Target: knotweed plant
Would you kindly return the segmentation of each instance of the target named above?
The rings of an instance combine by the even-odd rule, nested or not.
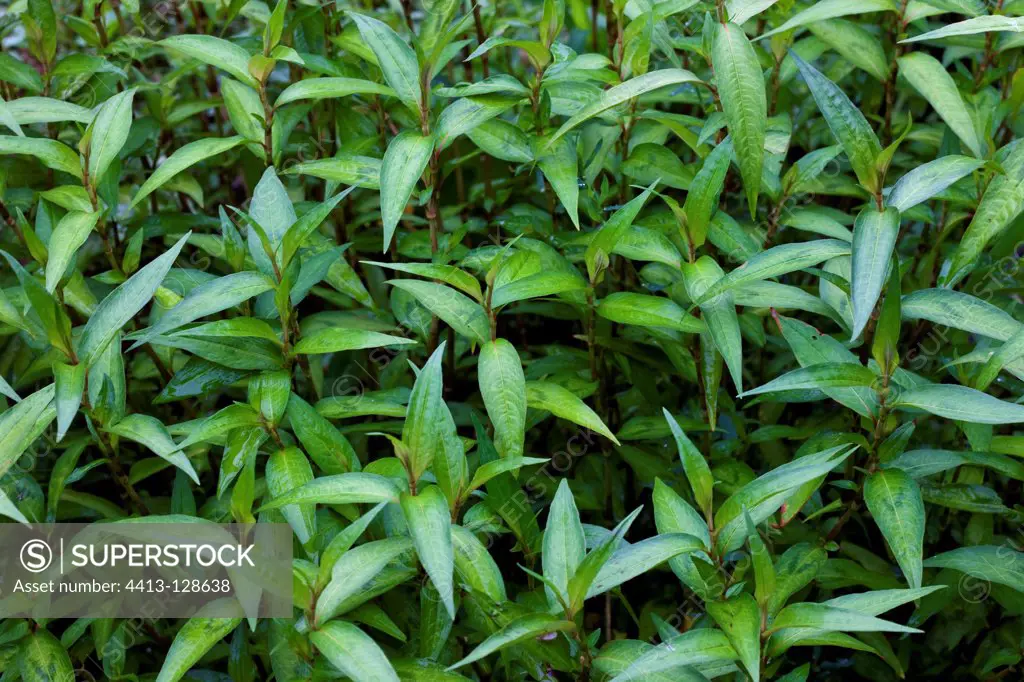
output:
[[[10,0],[0,15],[0,513],[8,524],[74,522],[288,523],[293,534],[293,617],[272,619],[6,619],[0,626],[0,664],[5,680],[352,680],[356,682],[491,680],[675,681],[1016,680],[1024,678],[1024,554],[1020,553],[1024,443],[1024,318],[1019,258],[1024,252],[1024,120],[1024,3],[1019,0],[481,0],[278,0]]]

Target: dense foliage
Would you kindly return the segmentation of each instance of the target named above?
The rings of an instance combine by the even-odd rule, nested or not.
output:
[[[0,511],[10,523],[198,517],[219,523],[286,522],[294,530],[294,619],[6,619],[0,627],[3,679],[266,680],[643,680],[1022,679],[1024,560],[1020,547],[1024,349],[1018,258],[1024,248],[1024,146],[1016,139],[1024,96],[1024,2],[965,0],[595,0],[342,2],[233,0],[15,0],[0,12],[0,264]]]

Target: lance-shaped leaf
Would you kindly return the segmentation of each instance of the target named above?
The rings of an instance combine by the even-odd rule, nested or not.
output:
[[[629,230],[651,194],[653,190],[653,184],[641,194],[628,202],[617,210],[591,239],[586,251],[585,258],[590,281],[596,281],[599,269],[598,263],[602,261],[606,263],[614,251],[618,243]]]
[[[828,473],[846,459],[852,450],[846,445],[831,448],[815,454],[799,458],[772,470],[747,484],[727,499],[716,511],[714,525],[718,532],[716,541],[721,551],[731,551],[741,546],[745,541],[748,515],[751,522],[756,525],[763,522],[780,508],[792,491],[805,483]]]
[[[48,168],[67,173],[81,179],[83,174],[80,158],[75,152],[61,142],[45,138],[35,138],[16,136],[0,136],[0,153],[6,155],[10,154],[29,155],[35,157]]]
[[[376,516],[376,512],[370,512],[336,536],[341,544],[332,543],[328,549],[332,554],[331,580],[322,591],[315,607],[316,622],[323,623],[342,613],[343,606],[355,595],[359,594],[370,581],[390,563],[413,549],[415,543],[408,537],[391,538],[370,542],[351,548],[346,548],[343,544],[355,542],[355,535],[370,522],[362,523],[363,518]],[[339,557],[336,552],[343,552]],[[351,534],[348,529],[354,529]]]
[[[417,343],[410,339],[357,328],[326,327],[317,330],[301,338],[294,348],[295,354],[316,354],[331,353],[370,348],[410,345]]]
[[[439,280],[456,288],[471,296],[478,301],[483,301],[483,296],[479,281],[468,272],[452,265],[428,263],[390,263],[371,261],[361,261],[367,264],[382,268],[390,269],[417,275],[422,277]]]
[[[904,320],[927,320],[936,324],[951,327],[1002,341],[1006,341],[1021,329],[1022,325],[1009,314],[991,303],[969,294],[944,288],[918,290],[903,297],[901,303],[901,314]]]
[[[890,547],[911,588],[921,588],[923,547],[925,527],[925,509],[919,486],[907,473],[898,469],[887,469],[873,473],[866,478],[864,486],[864,497],[867,507]]]
[[[461,98],[448,105],[440,114],[434,129],[439,149],[446,149],[460,136],[468,133],[484,123],[502,114],[522,100],[522,96],[487,95],[483,96]]]
[[[821,0],[800,12],[778,27],[762,35],[760,40],[771,36],[819,21],[855,14],[864,14],[885,11],[898,11],[894,0],[859,0],[855,3],[848,0]]]
[[[690,535],[679,533],[670,533],[655,536],[636,543],[622,546],[603,564],[587,590],[586,595],[587,599],[597,596],[626,582],[681,554],[704,550],[704,543],[699,539]]]
[[[956,84],[939,61],[925,52],[916,51],[899,58],[899,72],[932,106],[938,114],[976,157],[983,157],[984,151],[973,120],[961,96]]]
[[[900,226],[900,213],[891,206],[880,212],[873,207],[867,207],[858,214],[854,228],[852,255],[851,297],[853,310],[852,338],[857,338],[862,332],[870,318],[885,282]]]
[[[0,475],[6,473],[22,454],[49,425],[56,416],[55,399],[55,386],[51,384],[35,392],[0,414]]]
[[[110,164],[117,158],[128,137],[132,122],[132,110],[135,88],[117,94],[104,102],[90,127],[91,132],[89,145],[88,170],[89,181],[92,186],[98,186]]]
[[[417,480],[430,465],[440,444],[438,435],[443,402],[442,365],[446,343],[442,342],[419,371],[410,396],[401,438],[403,444],[408,450],[409,459],[408,468],[413,480]]]
[[[1024,422],[1024,406],[1000,400],[983,392],[963,386],[950,384],[926,384],[907,390],[901,391],[893,403],[893,407],[920,409],[945,418],[978,424],[1003,424]]]
[[[385,654],[373,639],[364,633],[355,625],[346,621],[336,620],[309,634],[309,639],[342,674],[354,682],[399,682],[399,678]]]
[[[531,381],[526,383],[526,397],[528,406],[535,409],[545,410],[553,414],[604,436],[619,446],[619,442],[596,413],[571,391],[553,382],[539,381]]]
[[[856,363],[824,363],[800,368],[787,373],[761,386],[739,394],[739,398],[768,393],[782,391],[871,386],[878,377],[871,370]]]
[[[1002,233],[1024,210],[1024,141],[1018,139],[1001,149],[996,155],[995,160],[1002,165],[1004,171],[990,180],[971,221],[948,264],[940,275],[938,285],[944,287],[951,288],[970,273],[989,242]]]
[[[546,525],[544,530],[542,560],[544,578],[548,581],[545,588],[549,605],[554,609],[561,610],[560,604],[568,602],[568,584],[586,555],[586,542],[584,531],[571,490],[566,479],[562,479],[550,506]],[[559,591],[557,597],[553,590]]]
[[[711,471],[705,458],[683,431],[674,417],[667,409],[663,408],[663,414],[671,430],[683,468],[694,494],[694,498],[699,506],[706,515],[710,516],[712,507],[713,489],[714,482]]]
[[[753,682],[760,682],[760,672],[761,615],[757,602],[749,593],[742,593],[730,599],[708,601],[706,605],[708,614],[725,634]]]
[[[851,253],[851,244],[842,240],[829,239],[779,245],[758,253],[750,258],[747,262],[716,281],[693,301],[699,305],[713,297],[745,284],[766,279],[801,270],[831,259]]]
[[[389,280],[389,284],[408,292],[429,310],[440,318],[457,332],[478,343],[485,344],[490,337],[489,321],[482,307],[471,299],[449,287],[432,282],[425,282],[408,279],[402,280]]]
[[[454,560],[450,526],[450,514],[447,502],[441,490],[436,486],[431,486],[415,495],[402,493],[400,499],[401,506],[420,560],[442,600],[451,619],[455,619],[454,590]]]
[[[552,145],[571,130],[588,120],[612,108],[639,96],[664,87],[686,83],[697,83],[702,82],[692,72],[682,69],[665,69],[648,73],[629,80],[605,91],[594,101],[586,105],[566,121],[552,137],[548,144]]]
[[[871,126],[857,107],[853,104],[842,90],[812,66],[801,59],[794,51],[790,55],[797,65],[817,105],[833,134],[842,146],[862,187],[873,193],[880,189],[881,180],[876,161],[882,150],[879,142]],[[862,11],[858,5],[856,11]]]
[[[133,207],[154,191],[171,180],[183,171],[206,159],[219,156],[243,143],[246,139],[240,135],[226,138],[205,138],[186,144],[178,149],[160,165],[138,190],[131,202]]]
[[[563,139],[553,143],[545,143],[544,138],[535,138],[533,146],[533,155],[536,159],[537,165],[561,202],[576,229],[580,229],[578,213],[579,188],[578,169],[578,161],[576,147],[569,139]]]
[[[907,173],[893,186],[886,200],[886,205],[894,208],[902,213],[942,192],[962,178],[970,174],[984,165],[984,161],[957,155],[949,155],[924,164],[913,169]]]
[[[179,239],[173,247],[137,272],[101,301],[85,326],[79,339],[77,353],[81,362],[85,363],[87,367],[93,364],[118,332],[146,305],[158,288],[191,234],[190,232]]]
[[[884,632],[919,633],[919,630],[880,619],[851,609],[816,603],[797,603],[786,607],[777,615],[771,627],[776,630],[795,627],[811,628],[828,631],[853,632]]]
[[[419,108],[422,95],[419,79],[420,70],[416,55],[412,48],[386,24],[376,19],[359,14],[351,13],[360,34],[375,56],[386,81],[401,101],[415,111]]]
[[[323,77],[303,80],[292,84],[283,90],[274,103],[275,109],[297,101],[340,98],[356,94],[366,94],[395,97],[396,93],[392,88],[375,82],[362,79],[338,77]]]
[[[755,214],[758,194],[760,189],[767,123],[767,101],[763,73],[755,51],[741,28],[734,23],[716,24],[712,55],[719,96],[728,125],[729,134],[736,153],[751,216]]]
[[[203,656],[241,623],[241,618],[189,618],[177,633],[165,658],[156,682],[176,682],[184,677],[188,672]]]
[[[324,504],[345,504],[391,502],[398,502],[400,490],[392,480],[380,475],[361,472],[352,472],[330,476],[322,476],[274,499],[264,505],[259,511],[279,508],[291,504],[313,503]]]
[[[309,482],[314,478],[311,466],[303,452],[294,446],[275,451],[268,459],[265,472],[268,491],[271,497],[283,494]],[[306,544],[316,532],[315,504],[310,504],[281,507],[280,511],[290,525],[301,544]]]
[[[488,416],[493,424],[495,445],[502,458],[522,458],[524,445],[527,403],[525,378],[518,352],[506,339],[497,339],[481,346],[477,371],[480,390]]]
[[[906,43],[930,40],[936,40],[944,38],[990,32],[1024,32],[1024,21],[1019,17],[996,15],[976,17],[944,26],[941,28],[902,40],[901,43]]]
[[[171,438],[165,426],[157,419],[148,415],[134,414],[127,416],[106,430],[123,438],[143,444],[159,456],[184,472],[198,485],[200,484],[198,476],[190,461],[180,448]]]
[[[705,158],[701,167],[690,184],[683,208],[686,219],[685,229],[689,239],[695,247],[702,245],[706,239],[711,219],[718,207],[720,197],[733,152],[733,144],[731,136],[714,148]]]
[[[380,189],[380,179],[382,164],[382,160],[371,157],[340,153],[331,158],[302,162],[290,166],[282,173],[289,174],[308,175],[349,185],[376,190]]]
[[[96,225],[100,214],[96,212],[90,212],[70,211],[62,218],[55,228],[50,239],[45,272],[46,278],[46,290],[52,294],[77,254],[78,249],[83,245]]]
[[[945,568],[953,569],[982,580],[1008,586],[1019,592],[1024,593],[1024,554],[1007,545],[997,546],[996,545],[961,547],[932,557],[924,561],[924,567]]]
[[[430,135],[425,136],[411,130],[405,130],[390,142],[385,153],[380,173],[381,199],[381,216],[384,228],[383,252],[387,252],[395,230],[417,183],[424,171],[434,150],[434,137]]]
[[[737,314],[731,293],[727,291],[712,297],[707,297],[707,292],[724,279],[724,273],[719,265],[709,256],[703,256],[694,263],[684,263],[682,270],[687,293],[691,300],[699,301],[703,320],[718,352],[722,355],[738,392],[742,390],[742,341]]]
[[[205,35],[178,35],[163,40],[159,43],[184,55],[221,69],[225,71],[243,83],[253,88],[257,87],[257,83],[250,73],[248,67],[250,55],[244,48],[221,38]]]
[[[528,614],[512,621],[486,639],[466,657],[450,666],[448,670],[459,668],[479,660],[499,650],[526,640],[536,638],[549,633],[558,632],[563,632],[575,629],[575,624],[571,621],[554,618],[546,614]]]
[[[669,298],[628,292],[616,292],[601,300],[597,308],[598,315],[613,322],[646,327],[661,327],[689,333],[700,333],[705,330],[704,324],[698,319],[691,315]]]
[[[61,441],[77,413],[81,403],[86,376],[86,367],[82,363],[71,365],[58,362],[53,364],[53,371],[55,383],[55,402],[57,422],[57,442]]]
[[[126,337],[131,340],[138,339],[129,350],[146,343],[149,339],[166,333],[197,319],[228,309],[274,288],[274,282],[260,272],[246,271],[222,276],[203,283],[192,289],[185,298],[161,317],[154,326]]]

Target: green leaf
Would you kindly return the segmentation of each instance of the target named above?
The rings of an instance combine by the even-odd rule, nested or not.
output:
[[[276,509],[292,504],[316,503],[333,505],[363,503],[398,502],[400,490],[394,482],[387,478],[376,474],[360,472],[351,472],[337,475],[319,477],[266,503],[258,511]]]
[[[184,55],[221,69],[225,71],[243,83],[253,88],[257,87],[257,83],[250,74],[248,66],[250,56],[244,48],[221,38],[205,35],[178,35],[162,40],[159,44],[179,52]]]
[[[733,153],[732,138],[728,138],[713,149],[709,155],[705,158],[701,167],[690,183],[683,209],[686,219],[685,230],[694,247],[702,245],[706,239],[709,225],[712,217],[718,209],[720,197]]]
[[[431,486],[415,495],[402,493],[400,499],[401,506],[420,560],[432,583],[437,590],[451,619],[455,619],[454,590],[453,574],[454,568],[454,560],[450,526],[450,515],[445,497],[437,486]]]
[[[479,302],[484,301],[479,281],[469,273],[455,266],[429,263],[388,263],[372,261],[363,261],[365,264],[412,274],[441,281],[458,289],[471,296]]]
[[[523,454],[526,422],[527,402],[525,378],[519,356],[515,348],[506,339],[498,339],[481,345],[477,371],[480,391],[488,415],[494,428],[494,441],[501,458],[521,458]]]
[[[902,391],[891,405],[895,408],[911,408],[923,410],[948,419],[954,419],[977,424],[1003,424],[1024,422],[1024,406],[1000,400],[982,392],[964,386],[948,384],[925,384],[909,390]]]
[[[897,11],[896,4],[891,0],[858,0],[854,2],[847,0],[821,0],[800,12],[778,27],[762,35],[760,40],[771,36],[819,21],[855,14],[864,14],[885,11]]]
[[[20,679],[30,682],[49,682],[61,680],[74,681],[76,674],[71,659],[59,640],[47,631],[45,627],[41,627],[20,642],[17,648],[16,666],[8,666],[10,671],[20,673]]]
[[[591,239],[587,249],[585,257],[590,282],[597,282],[599,271],[605,269],[598,267],[598,260],[607,261],[621,240],[630,229],[652,192],[653,184],[642,193],[617,210]]]
[[[82,363],[71,365],[56,361],[53,366],[53,371],[55,382],[55,402],[57,422],[57,442],[61,441],[66,433],[80,406],[85,385],[86,373],[86,367]]]
[[[434,137],[407,130],[395,137],[389,144],[382,163],[380,180],[381,186],[381,216],[384,227],[383,253],[388,251],[394,232],[418,181],[426,168],[435,144]]]
[[[175,243],[173,247],[141,269],[111,293],[105,297],[90,317],[78,341],[78,354],[80,361],[89,367],[96,361],[117,333],[146,305],[158,288],[191,234],[189,231]]]
[[[634,98],[665,87],[687,83],[701,83],[700,79],[689,71],[682,69],[665,69],[648,73],[629,80],[605,91],[594,101],[586,105],[567,120],[549,140],[547,144],[552,145],[570,131],[586,121]]]
[[[816,603],[797,603],[786,607],[779,612],[772,624],[774,630],[797,627],[808,628],[830,631],[861,632],[884,632],[919,633],[919,630],[887,621],[850,609]]]
[[[55,396],[55,386],[51,384],[35,392],[0,414],[0,475],[8,472],[22,454],[49,425],[56,417]]]
[[[568,584],[586,555],[585,536],[573,495],[566,479],[562,479],[550,506],[544,532],[542,558],[544,576],[550,584],[545,586],[548,603],[553,609],[560,609],[561,603],[568,603]],[[554,593],[553,589],[558,589],[558,595]]]
[[[716,24],[712,55],[719,96],[737,158],[751,216],[755,215],[758,195],[760,188],[767,123],[767,101],[763,73],[755,51],[741,28],[734,23]]]
[[[685,310],[668,298],[627,292],[614,292],[602,300],[597,307],[598,315],[613,322],[644,327],[662,327],[688,333],[702,333],[706,327],[699,319],[687,314]]]
[[[274,282],[261,273],[249,271],[225,275],[201,284],[192,289],[185,298],[163,315],[153,326],[136,333],[131,334],[126,337],[137,342],[128,350],[136,348],[154,337],[163,335],[195,320],[233,307],[274,288]]]
[[[318,354],[331,353],[370,348],[403,346],[417,343],[407,338],[356,328],[326,327],[317,330],[301,338],[292,351],[296,354]]]
[[[941,63],[930,55],[923,52],[913,52],[898,59],[900,74],[929,102],[938,114],[976,157],[984,157],[984,151],[973,120],[961,96],[956,84]]]
[[[483,309],[480,305],[449,287],[435,283],[405,279],[403,280],[389,280],[389,284],[410,293],[413,297],[457,332],[473,341],[482,344],[487,342],[490,337],[489,321]]]
[[[872,194],[881,189],[881,178],[875,161],[882,152],[880,144],[871,126],[860,111],[840,88],[793,52],[791,54],[816,103],[834,136],[842,146],[861,185]],[[862,13],[869,10],[843,0],[838,0],[839,4],[849,7],[851,11]],[[814,7],[819,7],[823,4],[837,4],[829,0],[824,3],[819,3]],[[888,5],[888,0],[880,0]]]
[[[127,139],[132,125],[132,107],[136,90],[133,88],[110,97],[100,108],[90,128],[91,132],[89,145],[88,168],[89,183],[94,187],[98,186],[107,170],[119,154]]]
[[[363,95],[368,94],[394,97],[397,93],[391,88],[371,81],[353,78],[333,77],[324,77],[303,80],[290,85],[279,95],[274,104],[276,108],[298,101],[311,99],[315,100],[339,98],[357,94]]]
[[[716,281],[694,300],[698,305],[718,295],[745,284],[775,277],[804,269],[825,261],[851,253],[851,245],[841,240],[824,239],[779,245],[758,253],[750,258],[747,262]]]
[[[1002,341],[1006,341],[1021,329],[1022,325],[1005,311],[975,296],[945,288],[918,290],[903,297],[901,304],[901,313],[904,320],[927,320],[936,324],[951,327]]]
[[[80,179],[83,177],[81,162],[77,154],[64,144],[55,140],[43,138],[34,138],[14,136],[0,136],[0,154],[20,154],[34,156],[42,163],[49,168],[70,174]]]
[[[379,190],[382,160],[371,157],[339,153],[336,157],[298,163],[288,166],[284,174],[308,175],[349,185],[375,190]]]
[[[240,624],[241,618],[190,618],[177,633],[166,656],[156,682],[176,682],[184,677],[193,666],[212,648]]]
[[[607,561],[603,564],[587,590],[586,599],[599,595],[624,583],[681,554],[704,550],[704,544],[694,536],[678,533],[670,533],[656,536],[617,549]]]
[[[342,674],[355,682],[398,682],[399,678],[384,652],[380,648],[372,639],[353,624],[345,621],[332,621],[309,635],[310,641]]]
[[[856,339],[866,327],[885,282],[900,226],[900,213],[890,206],[881,212],[870,206],[859,213],[855,222],[852,252],[851,296],[853,311],[852,339]]]
[[[242,136],[234,136],[227,138],[205,138],[186,144],[178,149],[160,165],[138,190],[131,202],[131,206],[135,206],[153,192],[171,180],[185,170],[206,159],[219,156],[243,143],[246,139]]]
[[[346,528],[335,539],[345,538],[340,546],[333,543],[329,550],[333,554],[341,552],[340,556],[334,555],[330,580],[317,599],[315,610],[315,618],[318,623],[323,623],[343,613],[345,605],[351,604],[351,598],[361,592],[367,584],[389,564],[414,548],[413,541],[407,537],[399,537],[370,542],[351,548],[342,545],[356,541],[356,533],[360,534],[377,512],[370,512],[359,520],[368,517],[367,524],[358,522]],[[351,534],[348,529],[355,529]]]
[[[924,561],[924,566],[931,568],[946,568],[960,571],[978,579],[1008,586],[1019,592],[1024,593],[1024,555],[1010,546],[985,545],[981,546],[962,547],[936,555]]]
[[[479,660],[499,650],[515,644],[553,632],[563,632],[575,629],[575,625],[571,621],[556,619],[544,614],[527,614],[512,621],[486,639],[467,656],[449,667],[448,670],[459,668]]]
[[[962,178],[977,170],[984,165],[984,161],[963,156],[951,155],[928,162],[909,171],[893,186],[886,200],[886,204],[894,208],[902,213],[942,192]]]
[[[122,419],[114,425],[107,428],[109,432],[144,445],[162,458],[183,471],[199,486],[200,481],[194,468],[185,454],[173,441],[163,424],[157,419],[149,415],[133,414]]]
[[[715,600],[707,602],[706,606],[708,614],[723,631],[728,639],[753,682],[759,682],[761,659],[760,649],[761,637],[761,614],[757,603],[750,594],[744,593],[724,601]]]
[[[909,475],[897,468],[875,472],[866,478],[864,486],[864,500],[876,523],[879,527],[911,588],[921,588],[923,547],[925,528],[925,510],[919,486]]]
[[[543,138],[534,138],[532,153],[538,166],[559,199],[576,229],[580,229],[578,210],[579,191],[577,146],[566,138],[553,143],[549,141],[545,144]]]
[[[693,491],[694,497],[701,510],[710,518],[712,510],[714,480],[709,467],[703,455],[686,435],[676,420],[668,410],[663,407],[663,414],[671,430],[685,474]]]
[[[46,289],[50,294],[54,293],[69,266],[77,255],[78,250],[86,241],[97,223],[99,216],[99,212],[89,212],[69,211],[56,226],[49,242],[49,248],[46,266]]]
[[[529,407],[550,412],[556,416],[565,419],[585,428],[600,434],[619,445],[619,442],[596,413],[579,398],[569,390],[555,383],[543,381],[528,381],[526,385],[526,402]]]
[[[467,132],[467,135],[474,144],[491,156],[512,163],[528,163],[535,159],[530,139],[521,129],[510,123],[501,119],[491,119]]]
[[[412,481],[417,480],[430,465],[434,458],[439,445],[439,427],[443,402],[442,364],[446,343],[442,342],[434,351],[418,373],[410,396],[405,420],[402,431],[402,442],[407,449],[409,458],[408,467]]]
[[[905,43],[929,40],[936,40],[950,37],[989,32],[1024,32],[1024,26],[1017,17],[998,15],[976,17],[944,26],[941,28],[899,41]]]
[[[415,111],[419,109],[422,95],[419,81],[420,71],[416,56],[412,48],[387,25],[376,19],[355,13],[350,13],[363,39],[373,52],[386,81],[401,101]]]
[[[273,452],[267,461],[265,473],[268,492],[272,498],[295,489],[313,480],[313,473],[307,458],[297,447],[286,447]],[[284,506],[279,510],[294,531],[299,542],[304,545],[315,535],[317,527],[314,504]]]
[[[713,297],[708,297],[707,292],[722,284],[725,275],[720,266],[709,256],[702,256],[694,263],[683,264],[682,271],[687,294],[691,300],[699,303],[702,315],[702,319],[715,346],[724,359],[736,388],[737,392],[742,391],[742,342],[737,314],[732,295],[728,290]]]
[[[871,370],[855,363],[824,363],[803,367],[780,376],[759,387],[742,393],[737,397],[747,397],[767,393],[783,391],[870,386],[879,378]]]
[[[434,130],[439,150],[447,149],[459,136],[468,133],[484,123],[502,114],[522,100],[522,96],[510,96],[490,95],[488,96],[467,97],[456,100],[445,108],[439,116]]]

